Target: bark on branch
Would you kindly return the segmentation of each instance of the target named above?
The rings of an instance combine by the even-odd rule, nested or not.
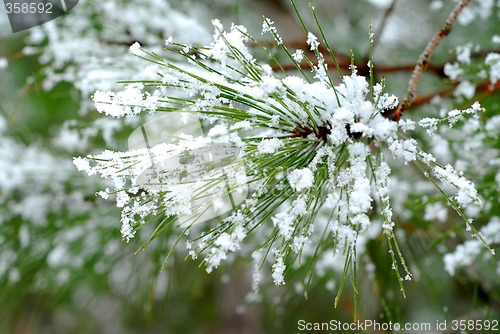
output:
[[[428,66],[430,57],[434,52],[436,48],[442,40],[445,37],[449,34],[455,24],[460,12],[469,4],[470,0],[461,0],[455,7],[440,30],[438,31],[427,45],[425,49],[419,57],[418,61],[414,69],[408,85],[408,93],[406,99],[394,111],[389,117],[398,121],[402,114],[412,105],[416,98],[416,93],[420,78],[422,74]]]

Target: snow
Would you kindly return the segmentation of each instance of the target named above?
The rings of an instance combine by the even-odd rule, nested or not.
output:
[[[446,222],[446,221],[448,217],[448,210],[442,203],[438,202],[434,203],[431,203],[426,205],[424,215],[424,219],[428,221],[431,221],[436,220],[440,222]]]
[[[0,57],[0,70],[6,69],[8,66],[8,60],[6,58],[2,57]]]
[[[418,123],[418,125],[422,127],[427,128],[427,133],[431,135],[436,132],[438,123],[439,123],[439,119],[435,118],[425,117],[427,118],[422,118]]]
[[[489,72],[489,77],[492,84],[496,84],[500,79],[500,54],[496,53],[490,53],[486,56],[485,61],[485,63],[490,67]]]
[[[468,43],[468,44],[456,47],[457,61],[462,64],[469,65],[470,65],[471,61],[471,54],[473,47],[474,47],[472,43]]]
[[[389,148],[395,157],[400,157],[404,158],[405,162],[410,162],[416,160],[417,156],[417,149],[416,147],[417,143],[415,139],[410,138],[406,140],[395,140],[390,144]]]
[[[439,10],[444,7],[443,1],[439,0],[433,0],[430,5],[430,9],[433,11],[435,11]]]
[[[497,138],[500,134],[500,115],[495,115],[489,119],[485,127],[486,130],[488,135],[493,138]]]
[[[312,32],[308,32],[307,37],[306,43],[310,46],[310,51],[313,51],[318,49],[319,43],[317,40],[317,38]]]
[[[304,59],[304,54],[303,50],[299,49],[297,49],[292,55],[292,56],[295,61],[299,63],[303,61]]]
[[[454,197],[460,206],[464,207],[473,202],[480,203],[481,201],[478,196],[477,190],[471,181],[460,175],[452,166],[448,164],[443,168],[438,166],[434,167],[433,171],[436,177],[444,183],[446,184],[448,183],[452,185],[457,188],[457,193]]]
[[[278,149],[284,146],[284,143],[280,140],[276,138],[272,138],[270,139],[265,139],[260,142],[257,147],[258,152],[261,154],[271,154],[275,153]]]
[[[481,106],[478,101],[475,101],[472,105],[471,107],[461,110],[457,109],[451,110],[453,111],[448,112],[447,118],[451,128],[462,116],[467,114],[471,115],[475,118],[479,117],[478,116],[477,113],[486,111],[485,110],[485,109],[481,107]]]
[[[274,226],[278,228],[280,236],[281,236],[286,240],[290,239],[295,229],[294,222],[297,216],[293,215],[292,215],[287,212],[279,212],[281,213],[276,214],[272,219]]]
[[[294,190],[299,192],[305,189],[312,188],[314,180],[314,175],[310,168],[304,168],[302,169],[296,169],[290,172],[287,176],[288,182],[289,180],[290,185]]]
[[[385,8],[389,6],[392,2],[392,0],[367,0],[368,2],[377,7],[381,8]]]
[[[456,62],[452,64],[450,63],[446,63],[444,67],[444,73],[452,80],[456,80],[464,74],[464,73],[463,69],[460,68],[460,64],[457,62]]]
[[[134,42],[129,48],[130,53],[135,54],[133,55],[137,55],[139,54],[141,50],[141,46],[140,43],[136,42]]]
[[[275,263],[272,267],[273,270],[272,277],[275,285],[285,285],[284,274],[286,267],[285,263],[284,265],[283,257],[279,255],[278,255]]]
[[[144,87],[142,84],[131,84],[126,86],[124,90],[120,92],[102,91],[98,90],[94,93],[93,98],[97,111],[114,117],[135,116],[145,109],[151,113],[156,111],[158,99],[157,95],[152,95],[143,91]]]
[[[160,53],[165,38],[171,36],[178,41],[200,44],[208,42],[210,35],[196,17],[192,18],[176,9],[172,8],[169,1],[136,0],[132,1],[121,0],[109,1],[87,0],[84,6],[80,6],[69,16],[64,16],[54,21],[29,29],[29,43],[23,52],[39,54],[44,49],[40,59],[45,65],[43,69],[47,78],[44,82],[44,89],[51,89],[60,81],[72,82],[78,92],[85,101],[96,89],[104,91],[118,89],[117,80],[142,78],[143,64],[141,59],[130,55],[124,57],[128,44],[137,41]],[[93,106],[89,103],[81,103],[81,114],[93,111]],[[95,27],[96,22],[106,22],[110,24],[101,24],[99,30]],[[137,51],[135,43],[131,51]]]
[[[445,269],[449,274],[453,276],[459,268],[471,266],[475,263],[480,255],[484,253],[484,246],[479,239],[475,239],[471,240],[468,240],[462,244],[457,246],[455,250],[451,253],[447,253],[443,258]],[[500,243],[500,217],[492,217],[488,224],[481,228],[480,232],[485,240],[489,243]]]
[[[469,99],[473,98],[476,91],[476,88],[474,84],[467,80],[463,80],[457,87],[454,92],[454,96],[463,96],[468,99]]]

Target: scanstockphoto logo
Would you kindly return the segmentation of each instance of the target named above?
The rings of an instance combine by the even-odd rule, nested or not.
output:
[[[77,0],[3,0],[13,33],[19,32],[33,27],[38,26],[55,19],[67,13],[77,5],[79,1]]]

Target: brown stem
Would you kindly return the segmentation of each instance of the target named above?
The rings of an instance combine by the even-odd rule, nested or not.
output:
[[[423,105],[431,101],[434,97],[438,96],[442,97],[451,95],[454,91],[458,85],[458,83],[454,83],[454,84],[448,87],[446,87],[442,89],[437,92],[430,93],[418,96],[413,102],[413,106],[416,106]]]
[[[448,35],[452,29],[460,13],[471,0],[461,0],[455,7],[449,16],[442,28],[438,31],[427,45],[425,49],[419,58],[408,85],[408,93],[406,98],[401,105],[398,106],[390,116],[393,120],[398,120],[401,116],[413,103],[416,97],[416,92],[420,78],[423,72],[428,66],[430,57],[444,37]]]
[[[498,91],[499,89],[500,91],[500,82],[495,82],[497,83],[493,84],[488,80],[483,83],[477,87],[477,92],[481,93],[479,94],[475,97],[475,101],[480,101],[493,93]]]
[[[451,95],[459,84],[456,82],[451,85],[442,89],[437,92],[430,93],[418,96],[414,101],[412,105],[415,106],[423,105],[431,101],[434,97],[439,96],[443,97]],[[500,90],[500,81],[493,85],[489,79],[480,84],[476,88],[476,96],[474,97],[474,101],[479,101]],[[469,108],[473,102],[469,102],[459,108]]]

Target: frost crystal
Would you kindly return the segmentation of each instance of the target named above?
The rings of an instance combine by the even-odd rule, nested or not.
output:
[[[310,50],[313,51],[318,49],[319,43],[317,40],[317,38],[313,33],[309,32],[308,33],[306,43],[310,46]]]
[[[303,61],[304,57],[304,54],[303,50],[297,49],[299,50],[296,50],[292,56],[293,58],[296,62],[300,62]]]

